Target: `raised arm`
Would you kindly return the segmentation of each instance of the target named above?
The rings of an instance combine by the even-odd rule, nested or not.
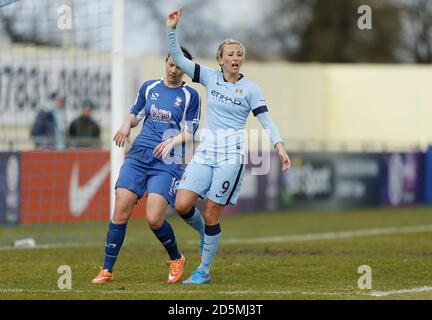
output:
[[[189,76],[193,79],[195,70],[195,63],[185,58],[180,47],[175,30],[182,14],[182,10],[179,9],[172,12],[168,15],[167,22],[167,26],[168,30],[167,33],[168,47],[171,55],[176,65],[180,68]]]

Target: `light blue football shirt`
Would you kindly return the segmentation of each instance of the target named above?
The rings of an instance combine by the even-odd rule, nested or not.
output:
[[[197,151],[205,151],[221,153],[238,153],[245,154],[246,150],[246,145],[244,140],[245,132],[244,130],[247,119],[251,111],[256,115],[264,128],[269,130],[273,145],[282,141],[280,134],[268,114],[266,102],[259,87],[253,82],[243,75],[240,80],[233,84],[225,80],[222,72],[195,63],[185,58],[183,55],[177,40],[175,29],[168,29],[168,42],[170,53],[175,63],[192,78],[194,82],[199,82],[206,87],[207,99],[207,118],[200,137],[200,145]]]

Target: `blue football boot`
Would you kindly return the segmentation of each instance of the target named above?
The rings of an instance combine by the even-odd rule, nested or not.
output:
[[[210,282],[210,275],[205,273],[198,268],[197,270],[193,272],[189,278],[182,282],[182,284],[205,284]]]

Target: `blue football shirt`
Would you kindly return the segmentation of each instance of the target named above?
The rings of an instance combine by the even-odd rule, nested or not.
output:
[[[140,88],[135,102],[129,113],[136,115],[139,121],[143,121],[142,129],[136,138],[129,153],[132,154],[147,147],[153,149],[159,144],[164,141],[179,134],[183,130],[194,134],[198,128],[200,116],[200,98],[198,92],[193,88],[185,83],[178,87],[174,88],[166,86],[163,79],[146,81]]]

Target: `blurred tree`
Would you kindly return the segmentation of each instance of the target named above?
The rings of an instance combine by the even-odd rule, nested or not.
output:
[[[312,8],[316,0],[274,0],[266,3],[265,2],[262,21],[257,21],[256,26],[253,30],[243,30],[248,49],[248,57],[256,59],[271,59],[278,58],[292,60],[296,53],[299,49],[302,41],[302,35],[305,31],[312,21]]]
[[[428,0],[402,0],[400,3],[400,8],[402,15],[403,30],[401,35],[402,39],[401,46],[401,53],[402,59],[406,59],[410,62],[423,63],[432,63],[432,1]]]
[[[387,0],[375,1],[346,0],[328,0],[324,1],[314,1],[311,21],[301,36],[301,42],[299,50],[293,56],[294,61],[308,62],[312,61],[321,62],[398,62],[397,49],[400,42],[401,22],[399,8]],[[361,5],[369,5],[372,10],[372,30],[360,29],[357,24],[362,14],[356,13]]]
[[[273,59],[277,57],[293,61],[304,62],[399,63],[432,63],[432,0],[327,0],[323,1],[315,0],[274,0],[267,13],[262,27],[248,37],[249,56],[260,59]],[[358,8],[363,5],[369,5],[372,10],[372,30],[362,30],[358,28],[358,20],[363,15],[358,13]]]
[[[248,59],[263,60],[281,59],[300,62],[387,62],[432,63],[432,0],[271,0],[264,2],[257,0],[248,0],[247,4],[251,10],[240,14],[237,21],[227,21],[224,16],[231,10],[241,10],[231,0],[217,1],[188,0],[183,2],[184,18],[181,22],[182,28],[180,42],[191,50],[195,56],[214,57],[217,45],[225,38],[234,37],[246,44]],[[43,21],[48,20],[55,24],[57,11],[53,9],[51,0],[41,0],[37,2],[21,1],[0,11],[0,35],[5,35],[11,42],[26,43],[33,43],[37,45],[60,46],[66,42],[59,32]],[[165,30],[166,13],[173,9],[173,3],[169,1],[139,0],[126,0],[129,6],[127,21],[134,15],[137,19],[133,26],[141,38],[143,30],[154,34],[149,38],[160,53],[166,53]],[[357,23],[361,15],[357,11],[361,5],[368,5],[372,8],[373,30],[359,30]],[[93,43],[99,43],[98,34],[92,34],[87,24],[80,22],[86,38],[75,39],[76,45],[82,47],[89,47]],[[76,7],[83,7],[81,15],[86,15],[87,7],[80,2]],[[72,5],[76,0],[66,0]],[[250,18],[251,11],[255,14]]]

